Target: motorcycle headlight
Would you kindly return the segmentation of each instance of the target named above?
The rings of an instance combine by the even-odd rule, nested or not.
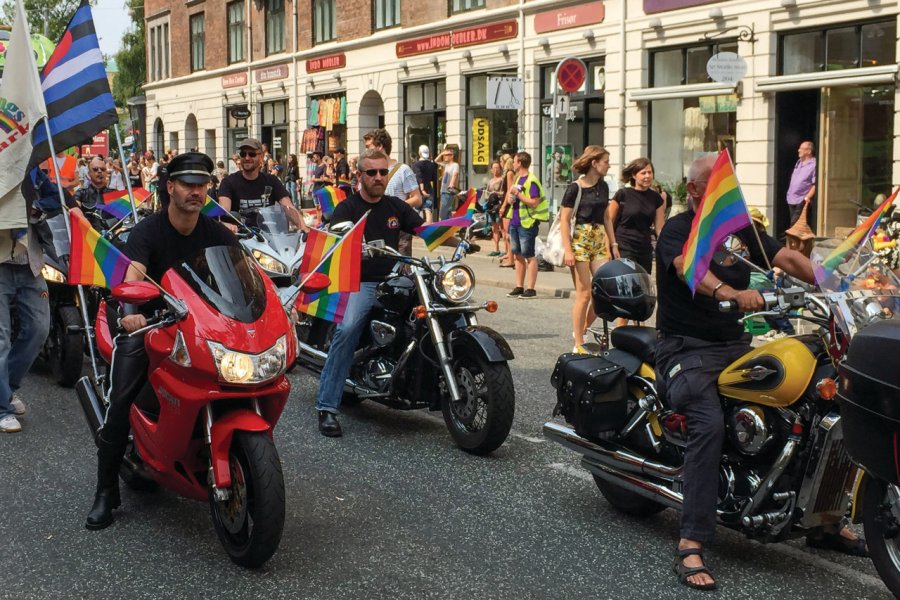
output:
[[[218,343],[207,341],[222,381],[234,384],[257,384],[266,382],[284,373],[286,366],[287,345],[286,336],[282,336],[271,348],[259,354],[249,354],[231,350]]]
[[[43,277],[45,281],[66,284],[66,276],[62,272],[51,266],[46,263],[42,268],[41,272]]]
[[[269,255],[258,250],[253,250],[252,253],[253,256],[264,270],[280,274],[288,274],[288,268],[280,261]]]
[[[440,268],[436,274],[435,283],[436,291],[440,297],[447,301],[454,303],[460,303],[466,301],[472,294],[474,290],[475,280],[474,273],[468,266],[456,263],[449,263]]]

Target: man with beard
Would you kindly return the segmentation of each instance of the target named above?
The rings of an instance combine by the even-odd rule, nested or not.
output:
[[[157,282],[170,267],[209,247],[238,244],[236,237],[219,223],[200,213],[207,195],[207,186],[213,166],[212,160],[204,154],[189,152],[176,157],[168,164],[169,173],[166,185],[170,199],[165,209],[141,220],[130,233],[125,252],[132,261],[124,281],[138,281],[148,276]],[[97,530],[108,527],[113,521],[112,510],[120,505],[118,477],[130,430],[129,415],[131,404],[146,382],[148,365],[143,336],[128,337],[131,333],[148,325],[145,316],[129,305],[124,305],[119,323],[122,331],[115,339],[110,377],[109,405],[104,424],[98,435],[98,478],[94,503],[86,521],[86,529]]]

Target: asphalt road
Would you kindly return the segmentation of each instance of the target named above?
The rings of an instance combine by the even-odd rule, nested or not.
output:
[[[499,289],[481,288],[481,299],[500,296],[501,311],[481,318],[506,336],[517,356],[512,366],[518,402],[512,436],[488,459],[468,455],[454,447],[439,415],[395,412],[366,402],[343,413],[344,438],[330,439],[318,435],[312,403],[317,381],[303,374],[290,375],[295,388],[275,435],[287,487],[287,524],[279,550],[263,569],[250,572],[233,565],[221,550],[205,505],[162,491],[142,495],[123,487],[123,504],[112,527],[91,533],[82,526],[92,499],[96,462],[93,445],[73,392],[54,386],[44,368],[37,364],[20,393],[30,409],[23,434],[0,435],[0,537],[3,554],[0,598],[430,598],[696,598],[712,596],[680,587],[670,569],[677,537],[677,514],[670,510],[645,521],[623,516],[606,504],[575,456],[543,438],[540,431],[555,402],[548,379],[557,355],[569,349],[569,299],[507,300]],[[800,541],[764,546],[722,528],[707,557],[721,587],[715,598],[890,598],[869,561],[805,548]]]

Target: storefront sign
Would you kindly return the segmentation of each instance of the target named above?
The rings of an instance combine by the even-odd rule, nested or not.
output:
[[[701,5],[710,4],[717,2],[721,2],[723,0],[644,0],[644,13],[649,14],[662,12]]]
[[[605,15],[604,2],[599,1],[571,7],[539,13],[535,16],[534,27],[535,33],[539,34],[581,26],[601,23]]]
[[[306,61],[306,73],[312,73],[346,67],[346,55],[342,53],[330,55],[312,59]]]
[[[512,110],[519,110],[523,108],[524,90],[524,85],[522,80],[517,77],[489,77],[486,84],[487,94],[487,109]]]
[[[248,119],[251,114],[248,105],[244,104],[230,107],[229,110],[230,115],[235,119],[240,120]]]
[[[473,119],[472,144],[472,164],[476,166],[486,166],[490,164],[490,122],[487,118],[480,117]]]
[[[109,142],[108,131],[104,130],[93,136],[91,145],[82,145],[81,150],[82,155],[100,155],[105,157],[109,155]]]
[[[289,69],[288,65],[278,65],[276,66],[268,67],[256,70],[254,75],[257,83],[260,83],[287,78],[289,74]]]
[[[237,73],[226,75],[221,78],[221,84],[222,88],[230,88],[243,86],[247,84],[247,71],[242,71]]]
[[[470,46],[484,43],[509,39],[517,37],[518,31],[518,23],[514,20],[508,21],[470,28],[452,32],[452,45],[454,48]]]
[[[399,42],[396,45],[396,56],[400,58],[442,50],[451,48],[451,33],[446,33]]]
[[[396,44],[396,56],[400,58],[450,49],[452,47],[457,48],[515,38],[518,34],[518,23],[514,20],[500,22],[456,31],[403,41]]]
[[[708,61],[706,67],[709,77],[716,82],[725,83],[736,83],[742,79],[746,74],[747,70],[747,64],[744,58],[733,52],[719,52],[711,57]]]

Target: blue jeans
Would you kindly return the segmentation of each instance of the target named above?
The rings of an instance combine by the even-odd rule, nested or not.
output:
[[[441,200],[439,212],[439,219],[442,220],[449,219],[453,210],[455,201],[456,194],[451,192],[442,191],[440,195],[441,196]]]
[[[49,333],[50,321],[50,312],[46,284],[43,277],[33,275],[28,265],[5,264],[0,264],[0,418],[14,413],[11,403],[12,393],[19,388],[22,380],[32,365]],[[14,306],[18,307],[19,329],[15,342],[11,342],[12,333],[10,309]]]
[[[341,402],[345,381],[349,375],[353,356],[365,327],[369,322],[368,316],[372,307],[376,305],[375,292],[378,282],[362,282],[360,290],[350,296],[345,312],[343,321],[336,328],[320,380],[316,409],[337,414]]]
[[[509,237],[511,250],[514,255],[520,255],[526,259],[535,257],[535,240],[539,232],[540,222],[535,222],[531,227],[513,226],[509,226]]]
[[[295,181],[286,181],[285,186],[290,196],[292,203],[295,208],[299,208],[298,200],[297,195],[297,187]]]

